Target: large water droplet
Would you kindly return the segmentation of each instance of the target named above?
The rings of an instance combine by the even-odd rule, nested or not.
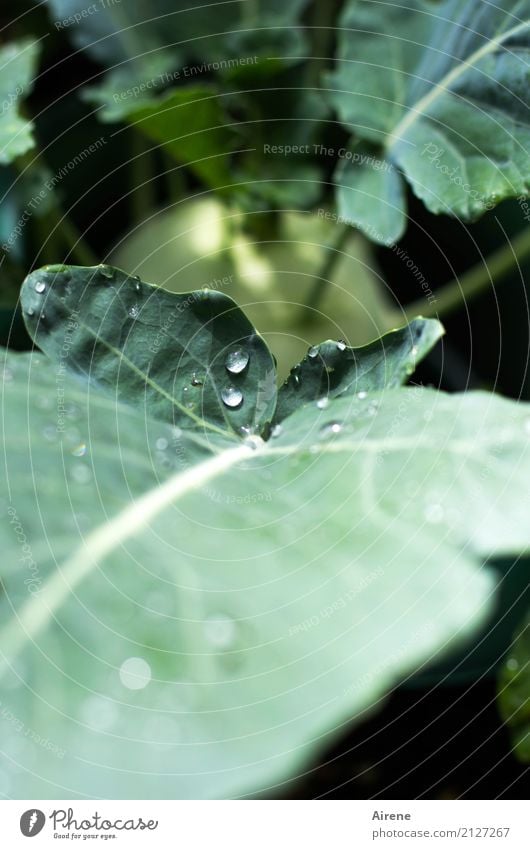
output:
[[[514,658],[509,658],[506,665],[510,671],[517,671],[519,668],[519,662]]]
[[[221,393],[222,399],[225,405],[231,408],[236,408],[240,406],[243,400],[243,395],[240,389],[233,386],[229,386],[224,388]]]
[[[129,689],[134,690],[144,689],[150,682],[152,675],[150,666],[143,658],[135,657],[130,657],[122,663],[119,672],[120,679],[122,684]]]
[[[228,649],[234,642],[237,635],[237,626],[233,619],[224,614],[219,614],[207,618],[204,624],[204,633],[207,640],[213,647],[220,649]]]
[[[336,435],[341,432],[342,428],[342,424],[339,422],[333,421],[335,422],[329,422],[325,424],[320,428],[319,433],[320,438],[324,439]]]
[[[361,391],[357,393],[357,397],[359,400],[363,400],[366,399],[367,395],[367,392],[365,391]]]
[[[343,351],[345,351],[347,346],[345,341],[343,340],[339,340],[336,344],[337,349],[342,352]]]
[[[328,407],[330,402],[329,397],[325,396],[324,396],[317,400],[316,405],[318,409],[324,409]]]
[[[44,293],[46,286],[45,284],[42,280],[38,280],[35,284],[34,288],[37,293],[40,294]]]
[[[317,357],[319,353],[319,347],[317,346],[312,346],[308,349],[307,356],[312,359],[313,359]]]
[[[250,356],[248,352],[243,349],[239,348],[228,353],[225,362],[225,366],[228,372],[232,374],[238,374],[244,371],[249,362]]]
[[[165,437],[161,437],[156,440],[156,448],[160,451],[165,451],[168,447],[169,444],[167,439]]]

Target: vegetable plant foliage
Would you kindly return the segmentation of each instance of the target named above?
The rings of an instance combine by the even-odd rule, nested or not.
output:
[[[280,797],[348,729],[379,709],[394,689],[482,641],[484,630],[501,612],[496,557],[518,558],[529,553],[530,407],[527,374],[507,389],[491,364],[501,341],[524,371],[529,323],[515,298],[492,332],[496,291],[482,319],[469,311],[452,326],[452,314],[517,271],[527,309],[522,269],[530,254],[530,236],[519,224],[530,217],[529,0],[401,0],[319,0],[109,1],[87,7],[85,0],[46,0],[5,28],[0,54],[0,282],[2,473],[0,477],[0,705],[4,728],[0,776],[11,799]],[[516,755],[528,762],[528,627],[523,625],[503,662],[498,683],[500,713],[511,727]],[[474,371],[477,355],[490,365]]]
[[[275,393],[258,414],[255,400],[273,357],[231,300],[216,293],[192,292],[187,298],[157,290],[114,269],[58,266],[31,273],[23,286],[22,303],[29,329],[48,356],[7,354],[3,370],[4,508],[11,520],[1,526],[5,563],[16,563],[19,525],[32,547],[25,571],[33,591],[30,598],[17,566],[4,573],[2,645],[6,705],[27,723],[36,713],[65,751],[63,758],[51,757],[37,744],[27,746],[28,772],[13,774],[15,792],[44,797],[68,794],[173,797],[221,796],[269,790],[302,766],[331,731],[377,703],[387,689],[438,652],[466,637],[485,619],[495,587],[494,572],[481,566],[480,556],[528,546],[522,494],[526,486],[529,408],[481,392],[450,396],[421,387],[397,388],[440,334],[439,324],[423,319],[361,350],[328,341],[297,372],[304,403],[294,410],[292,376],[279,396],[280,417],[268,440],[242,430],[239,423],[274,420]],[[165,355],[154,376],[144,357],[162,333]],[[223,397],[224,382],[243,387],[238,411]],[[163,320],[184,306],[190,322],[164,329]],[[193,386],[195,344],[202,352],[203,382]],[[322,384],[323,363],[340,374],[340,384]],[[193,411],[178,400],[185,387],[197,394]],[[483,479],[487,472],[489,509],[485,514]],[[40,696],[30,703],[23,695],[27,686]],[[60,423],[54,402],[60,389]]]

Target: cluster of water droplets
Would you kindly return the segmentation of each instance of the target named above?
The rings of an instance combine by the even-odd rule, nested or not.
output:
[[[248,351],[243,348],[239,347],[228,352],[225,361],[225,368],[228,374],[234,376],[238,376],[244,373],[248,366],[250,359],[250,355]],[[221,397],[224,404],[231,409],[236,409],[240,407],[244,399],[243,393],[237,385],[229,384],[222,388],[221,393]]]

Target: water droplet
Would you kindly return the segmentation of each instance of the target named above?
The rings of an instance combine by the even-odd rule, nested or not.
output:
[[[345,341],[343,340],[339,340],[336,344],[337,349],[342,352],[343,350],[344,352],[347,346]]]
[[[357,397],[359,400],[363,400],[366,399],[367,395],[367,392],[365,391],[361,391],[357,393]]]
[[[316,358],[318,356],[319,352],[319,346],[312,346],[308,349],[307,354],[307,356],[312,359]]]
[[[47,425],[43,430],[43,435],[46,440],[50,442],[54,442],[57,441],[58,437],[57,427],[54,425]]]
[[[167,439],[165,437],[161,437],[156,440],[156,446],[157,450],[161,451],[165,451],[168,447],[169,444]]]
[[[80,716],[81,721],[86,725],[99,731],[104,731],[110,729],[118,717],[118,711],[115,705],[111,700],[98,696],[93,696],[84,702],[81,707]]]
[[[239,427],[238,432],[244,437],[250,436],[252,433],[252,428],[249,426],[243,426]]]
[[[333,421],[335,422],[329,422],[325,424],[320,428],[319,433],[320,438],[327,438],[338,434],[342,429],[342,424],[339,422]]]
[[[329,406],[330,400],[328,396],[324,396],[317,400],[316,404],[317,408],[321,409],[325,409]]]
[[[236,408],[240,406],[243,400],[243,395],[241,391],[237,388],[233,386],[229,386],[224,388],[221,393],[222,399],[225,405],[231,408]]]
[[[275,438],[279,437],[282,431],[282,426],[279,424],[275,424],[277,425],[274,425],[271,431],[271,438]]]
[[[292,382],[295,388],[299,389],[302,383],[301,369],[300,365],[296,365],[291,371]]]
[[[122,684],[129,689],[134,690],[144,689],[150,682],[152,675],[150,666],[143,658],[135,657],[130,657],[122,663],[119,672],[120,679]]]
[[[434,503],[426,506],[423,514],[425,519],[429,523],[434,524],[438,524],[443,521],[444,517],[444,509],[440,504]]]
[[[129,316],[133,319],[134,319],[138,318],[140,311],[138,305],[134,305],[129,311]]]
[[[80,463],[73,466],[71,470],[71,476],[74,481],[78,483],[83,484],[87,483],[92,479],[92,475],[91,471],[89,467]]]
[[[190,394],[190,386],[184,386],[182,392],[182,397],[185,408],[191,411],[195,410],[196,405],[195,401],[191,399]]]
[[[232,645],[237,635],[237,626],[233,619],[224,614],[219,614],[207,618],[204,624],[204,633],[207,640],[213,647],[220,649],[227,649]]]
[[[74,448],[71,452],[72,455],[76,457],[84,457],[87,451],[87,447],[85,443],[80,443],[79,445]]]
[[[45,395],[37,396],[35,403],[38,408],[43,410],[47,410],[51,409],[53,405],[53,401],[49,396]]]
[[[232,374],[238,374],[244,371],[248,364],[250,357],[248,352],[239,348],[228,353],[225,362],[225,366],[228,372]]]
[[[202,386],[204,382],[204,379],[202,375],[199,375],[195,373],[193,373],[191,380],[191,385],[194,386]]]
[[[262,438],[258,435],[252,434],[247,436],[244,441],[247,446],[253,450],[255,450],[263,446],[264,442]]]
[[[35,284],[34,288],[37,293],[40,294],[44,293],[46,286],[45,284],[42,280],[38,280]]]
[[[519,668],[519,662],[514,658],[509,658],[506,664],[508,670],[513,671],[517,671]]]
[[[99,267],[99,271],[102,276],[108,279],[113,279],[114,275],[114,269],[108,265],[100,264]]]
[[[160,450],[155,453],[155,457],[158,463],[164,468],[168,469],[173,467],[172,462],[166,451]]]
[[[414,345],[411,349],[411,354],[413,357],[417,357],[418,353],[418,348],[415,346]]]
[[[26,311],[26,314],[30,317],[34,316],[35,312],[35,311],[33,307],[29,307]]]

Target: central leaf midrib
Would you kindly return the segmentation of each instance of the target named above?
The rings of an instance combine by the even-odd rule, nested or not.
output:
[[[483,58],[493,52],[506,41],[523,31],[530,25],[530,21],[528,19],[501,34],[497,38],[493,38],[449,71],[429,92],[408,108],[407,112],[389,136],[384,146],[387,151],[391,151],[394,146],[404,135],[408,130],[427,110],[436,100],[448,91],[453,84]]]
[[[111,519],[88,535],[83,544],[46,584],[39,594],[26,603],[17,619],[6,626],[0,637],[0,642],[4,647],[9,646],[9,652],[3,652],[11,657],[21,651],[27,639],[33,639],[48,623],[74,588],[108,555],[127,540],[141,532],[151,520],[173,504],[243,461],[271,455],[287,456],[306,450],[309,446],[297,444],[273,447],[269,445],[256,449],[242,442],[236,447],[228,449],[168,478],[162,485],[150,490],[127,506]],[[440,447],[435,440],[418,440],[417,434],[401,438],[350,441],[343,440],[320,445],[322,453],[347,452],[352,455],[365,451],[374,452],[382,449],[395,451],[421,447],[431,450],[433,446]],[[476,455],[476,444],[473,440],[452,440],[444,450]],[[6,662],[0,662],[0,678],[7,669]],[[496,441],[492,434],[492,445]]]
[[[114,346],[103,337],[98,335],[91,327],[84,322],[78,320],[78,324],[91,334],[94,339],[102,344],[121,361],[122,361],[135,373],[139,376],[150,386],[156,391],[168,400],[183,413],[200,426],[210,429],[226,437],[227,436],[233,439],[237,437],[232,430],[224,430],[196,415],[179,402],[159,384],[151,378],[137,366],[121,351]]]

